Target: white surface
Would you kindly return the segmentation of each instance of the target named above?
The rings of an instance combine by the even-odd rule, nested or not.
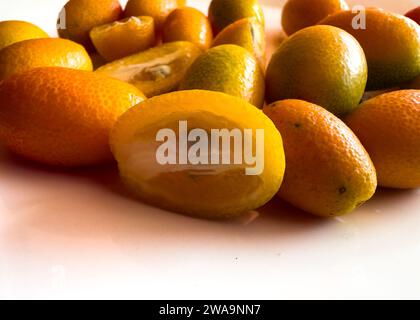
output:
[[[0,152],[0,298],[152,298],[187,299],[196,298],[213,299],[346,298],[420,298],[420,190],[406,191],[380,190],[373,200],[354,213],[339,219],[321,220],[294,209],[277,199],[260,211],[261,215],[253,221],[232,221],[225,223],[196,220],[146,206],[128,197],[121,186],[115,168],[105,168],[92,171],[58,171],[34,165]],[[0,19],[24,19],[35,22],[51,32],[63,1],[52,1],[15,0],[11,3],[1,0],[0,5]],[[418,4],[418,1],[372,1],[368,4],[384,3],[383,7],[404,12]],[[280,11],[272,7],[265,10],[271,31],[277,31]],[[205,1],[200,1],[200,7],[205,9]]]

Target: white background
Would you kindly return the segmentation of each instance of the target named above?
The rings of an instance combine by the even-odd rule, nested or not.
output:
[[[130,198],[121,186],[115,168],[68,172],[50,169],[28,163],[0,151],[0,298],[154,298],[183,299],[202,298],[206,299],[353,298],[420,298],[420,190],[406,191],[379,190],[375,198],[356,212],[345,217],[329,220],[317,219],[276,200],[247,218],[223,223],[197,220],[149,207]],[[64,1],[44,0],[0,0],[0,20],[21,19],[36,23],[53,34],[56,17]],[[390,1],[359,1],[368,5],[382,4],[385,8],[404,12],[420,3],[410,0]],[[266,7],[269,38],[274,40],[279,32],[280,8]],[[191,1],[203,8],[207,7],[206,1]]]

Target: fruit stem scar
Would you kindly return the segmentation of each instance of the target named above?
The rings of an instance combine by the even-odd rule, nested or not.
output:
[[[339,193],[342,194],[346,193],[347,191],[346,187],[342,187],[339,189]]]

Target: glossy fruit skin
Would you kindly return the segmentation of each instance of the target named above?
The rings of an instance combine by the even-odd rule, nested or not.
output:
[[[343,115],[350,112],[356,108],[361,100],[365,89],[367,78],[367,63],[362,49],[355,39],[348,33],[338,28],[327,26],[312,26],[299,31],[284,41],[272,57],[266,72],[267,102],[272,102],[285,99],[300,99],[320,105],[336,115]]]
[[[281,136],[271,121],[259,110],[243,100],[222,93],[198,90],[174,92],[149,99],[128,111],[119,119],[112,132],[110,142],[113,153],[118,162],[121,176],[133,192],[145,202],[173,211],[197,217],[215,219],[234,217],[260,207],[271,199],[280,187],[285,168],[284,155]],[[203,169],[194,165],[183,167],[183,165],[174,165],[169,168],[156,163],[156,153],[154,149],[148,150],[141,145],[153,147],[156,140],[157,131],[163,128],[177,128],[179,120],[187,120],[189,128],[200,128],[209,132],[212,129],[264,129],[264,171],[258,176],[246,175],[243,169],[235,169],[226,165],[213,165],[210,169],[212,174],[197,174]],[[139,165],[139,162],[150,165]]]
[[[156,44],[154,20],[150,17],[144,16],[142,17],[132,17],[106,25],[93,28],[90,33],[91,40],[99,53],[103,58],[109,62],[129,56],[148,49]]]
[[[212,0],[210,5],[209,10],[208,16],[213,29],[215,36],[225,28],[236,21],[240,20],[244,18],[255,17],[259,23],[264,26],[265,24],[265,19],[263,11],[260,5],[258,0]]]
[[[58,33],[61,38],[69,39],[83,45],[89,51],[93,51],[94,48],[89,35],[89,32],[95,27],[114,22],[122,18],[123,10],[118,0],[71,0],[67,2],[59,16],[59,21],[62,22],[61,16],[65,16],[65,28],[58,28]]]
[[[317,0],[315,4],[313,0],[288,0],[283,8],[282,15],[282,23],[283,29],[287,35],[291,35],[296,32],[304,28],[315,25],[322,20],[331,14],[344,10],[348,10],[349,7],[345,0]]]
[[[225,44],[232,44],[240,46],[248,50],[252,54],[253,54],[260,63],[263,70],[265,70],[266,62],[266,40],[264,26],[254,17],[249,18],[245,18],[237,21],[228,26],[220,32],[213,42],[212,47],[214,47]]]
[[[215,91],[226,93],[243,99],[257,107],[262,108],[264,101],[264,77],[260,67],[255,57],[244,48],[234,45],[222,45],[210,49],[205,53],[196,59],[196,60],[187,72],[180,86],[180,90],[188,90],[197,89]]]
[[[377,185],[377,179],[375,169],[368,154],[356,136],[340,119],[321,107],[301,100],[282,100],[264,108],[264,112],[273,121],[283,137],[286,160],[286,170],[284,180],[279,192],[281,198],[299,208],[315,215],[326,217],[340,216],[351,212],[374,195]]]
[[[207,17],[197,9],[189,7],[182,7],[171,12],[165,22],[163,28],[163,37],[162,35],[163,42],[188,41],[200,46],[204,50],[209,48],[213,39],[213,34],[210,23]]]
[[[407,188],[420,188],[420,90],[403,90],[401,91],[395,91],[378,96],[365,102],[352,114],[346,120],[346,122],[359,138],[369,153],[377,169],[379,185],[385,187],[406,189]]]
[[[408,12],[405,16],[411,19],[416,22],[420,25],[420,6]]]
[[[196,45],[192,43],[183,41],[167,43],[162,45],[128,57],[112,62],[101,67],[94,72],[105,75],[133,84],[148,97],[151,97],[177,90],[182,79],[189,68],[196,58],[202,54],[202,50]]]
[[[161,30],[166,19],[172,10],[186,5],[186,0],[129,0],[126,6],[124,13],[124,17],[137,16],[151,16],[155,21],[156,30],[160,31]]]
[[[142,101],[144,97],[136,88],[128,84],[89,72],[55,67],[33,69],[11,77],[0,84],[0,143],[15,153],[33,161],[48,165],[66,167],[74,167],[94,165],[113,161],[109,147],[108,142],[109,133],[117,118],[130,107]]]
[[[7,47],[0,51],[0,80],[5,79],[16,73],[24,72],[33,68],[53,66],[70,68],[88,71],[92,71],[92,61],[83,46],[69,40],[54,38],[47,38],[43,39],[32,39],[19,42]]]
[[[332,15],[319,23],[322,24],[335,26],[347,31],[355,37],[361,45],[365,53],[367,59],[369,72],[367,90],[379,90],[397,86],[416,77],[420,72],[420,26],[408,18],[382,10],[372,8],[365,11],[366,15],[366,29],[355,29],[352,25],[352,21],[358,13],[353,13],[350,11],[345,11]]]
[[[8,46],[21,41],[32,39],[45,38],[49,37],[47,33],[35,25],[28,22],[22,21],[2,21],[0,24],[0,50]]]

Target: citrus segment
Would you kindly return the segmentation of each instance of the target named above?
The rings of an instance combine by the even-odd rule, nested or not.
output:
[[[93,43],[99,54],[108,61],[113,61],[143,51],[152,47],[156,43],[154,23],[153,18],[145,16],[141,17],[132,17],[109,24],[93,28],[90,33],[90,36]]]
[[[113,152],[118,162],[121,176],[134,193],[143,200],[154,205],[177,212],[205,218],[223,218],[236,216],[259,207],[271,199],[277,191],[282,181],[285,164],[281,137],[272,122],[259,110],[241,99],[217,92],[195,90],[176,92],[152,98],[125,113],[118,121],[111,134],[111,144]],[[227,154],[229,160],[234,158],[230,153],[233,149],[242,152],[242,148],[234,149],[237,144],[232,142],[227,149],[222,149],[222,141],[217,149],[207,146],[204,153],[208,163],[191,163],[191,157],[184,163],[160,164],[157,156],[163,142],[158,139],[160,130],[172,130],[179,140],[177,145],[181,146],[186,140],[181,139],[180,122],[186,122],[189,133],[199,130],[203,132],[214,142],[213,130],[221,129],[242,131],[248,129],[255,133],[258,128],[264,131],[263,149],[257,148],[256,135],[252,135],[252,149],[254,155],[264,155],[264,169],[255,175],[246,175],[246,169],[250,164],[242,162],[222,164],[220,160]],[[190,155],[193,147],[190,140],[188,151]],[[216,157],[209,157],[216,152],[222,152]],[[176,159],[184,151],[178,149]],[[216,163],[210,160],[216,158],[220,161]]]
[[[156,26],[157,30],[160,31],[167,17],[172,10],[186,5],[186,0],[128,0],[124,13],[125,17],[138,16],[150,16],[154,19]]]
[[[145,51],[113,62],[99,68],[96,72],[102,74],[133,84],[148,97],[166,93],[177,89],[187,70],[195,60],[202,52],[199,47],[189,42],[172,42]]]
[[[123,10],[118,0],[69,0],[60,13],[58,18],[57,29],[58,33],[61,38],[69,39],[83,45],[89,51],[94,50],[93,45],[89,36],[89,32],[95,27],[113,22],[119,20],[122,16]]]

